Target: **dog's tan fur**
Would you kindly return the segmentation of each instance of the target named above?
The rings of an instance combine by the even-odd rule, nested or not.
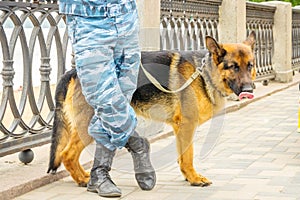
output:
[[[194,80],[190,86],[181,92],[174,94],[169,94],[159,91],[152,85],[146,84],[147,87],[139,87],[135,93],[131,103],[137,114],[147,118],[164,122],[172,126],[176,137],[179,165],[183,175],[190,183],[191,185],[204,186],[211,184],[209,180],[201,175],[194,169],[193,162],[193,137],[196,127],[210,119],[224,107],[224,97],[233,93],[239,94],[242,90],[242,86],[252,84],[252,81],[255,77],[255,70],[253,66],[255,62],[253,51],[255,40],[255,34],[251,33],[247,40],[242,43],[234,44],[220,44],[210,37],[206,37],[206,45],[210,55],[200,77]],[[60,82],[57,87],[56,96],[57,109],[55,115],[49,168],[48,172],[55,172],[62,161],[73,178],[80,185],[86,185],[89,179],[89,174],[82,167],[79,162],[79,157],[82,150],[94,140],[87,134],[87,128],[90,120],[93,114],[93,110],[86,102],[81,92],[81,87],[75,72],[69,73]],[[143,64],[160,62],[163,63],[169,63],[168,74],[168,83],[167,87],[170,89],[177,89],[192,75],[196,67],[200,67],[202,58],[197,57],[197,52],[158,52],[148,53],[146,52],[142,54],[142,60]],[[159,109],[152,109],[159,105]],[[65,93],[62,89],[66,89]]]

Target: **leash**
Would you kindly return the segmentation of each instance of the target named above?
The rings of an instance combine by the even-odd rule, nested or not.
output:
[[[149,81],[159,89],[164,92],[167,93],[177,93],[183,90],[189,86],[202,72],[205,65],[205,56],[202,60],[202,63],[200,67],[196,67],[195,71],[187,81],[179,88],[175,90],[170,90],[166,89],[159,83],[155,77],[154,77],[144,68],[142,63],[140,63],[140,65],[142,69]]]

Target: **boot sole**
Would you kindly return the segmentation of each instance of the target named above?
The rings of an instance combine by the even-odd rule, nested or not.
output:
[[[121,197],[121,194],[117,193],[104,194],[100,194],[98,193],[99,196],[104,197]]]
[[[91,192],[96,193],[100,196],[103,197],[121,197],[121,194],[119,193],[102,193],[98,192],[96,188],[87,188],[87,191]]]
[[[87,188],[87,191],[95,193],[98,193],[96,189],[94,188]]]
[[[118,193],[114,193],[104,194],[99,193],[96,189],[92,188],[91,189],[87,189],[87,191],[95,193],[98,193],[99,196],[104,197],[119,197],[123,194]]]

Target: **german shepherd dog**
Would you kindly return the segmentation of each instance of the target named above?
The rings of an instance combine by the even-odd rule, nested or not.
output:
[[[196,186],[206,186],[212,184],[208,179],[196,172],[193,165],[193,136],[197,127],[213,117],[213,116],[224,108],[225,97],[233,93],[242,98],[253,98],[253,81],[255,78],[255,59],[253,50],[255,43],[255,34],[253,31],[243,43],[237,43],[223,44],[219,43],[213,38],[209,36],[205,38],[207,50],[178,52],[170,51],[142,52],[141,59],[143,65],[161,84],[165,88],[171,90],[175,90],[181,86],[194,73],[197,68],[202,70],[200,74],[187,88],[177,93],[166,93],[156,88],[145,76],[144,72],[140,70],[138,81],[138,86],[132,98],[131,105],[135,110],[136,114],[151,119],[166,123],[172,126],[176,139],[176,143],[178,154],[178,161],[182,174],[191,185]],[[87,103],[82,93],[80,84],[74,69],[65,73],[57,85],[55,97],[56,105],[49,165],[48,172],[55,173],[62,162],[76,183],[81,186],[85,186],[89,179],[89,173],[85,171],[79,162],[79,157],[83,149],[93,141],[87,132],[89,123],[94,111]],[[152,109],[155,105],[160,107],[154,113]]]

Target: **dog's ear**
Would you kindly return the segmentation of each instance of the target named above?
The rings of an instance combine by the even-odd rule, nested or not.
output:
[[[217,44],[219,43],[213,38],[209,36],[206,36],[206,46],[209,52],[214,55],[217,59],[219,63],[222,62],[223,58],[226,54],[226,50],[224,49],[223,48],[221,44]]]
[[[254,31],[252,31],[249,35],[248,37],[243,43],[251,47],[252,51],[254,49],[256,40],[256,35]]]

